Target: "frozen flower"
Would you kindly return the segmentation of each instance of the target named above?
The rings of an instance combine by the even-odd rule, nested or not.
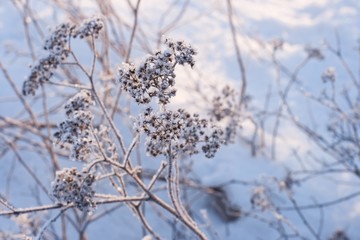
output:
[[[68,57],[70,53],[70,49],[69,42],[71,36],[73,37],[80,36],[81,38],[92,35],[96,37],[98,36],[99,32],[103,27],[103,21],[99,18],[93,18],[95,19],[86,20],[82,26],[79,29],[75,30],[76,26],[69,23],[64,23],[56,27],[52,33],[45,41],[44,45],[44,49],[49,52],[49,55],[41,59],[31,70],[30,76],[26,79],[23,85],[23,95],[34,95],[39,86],[50,80],[58,66]]]
[[[94,36],[96,39],[99,35],[100,31],[104,26],[104,23],[101,17],[93,17],[95,18],[85,20],[83,24],[77,29],[74,31],[73,36],[75,39],[78,35],[81,38],[92,36]]]
[[[186,45],[182,42],[177,42],[175,43],[167,39],[165,42],[168,48],[164,51],[158,51],[146,58],[144,62],[137,67],[131,63],[130,64],[126,63],[119,68],[117,80],[125,91],[129,92],[138,104],[146,104],[150,102],[152,98],[158,98],[160,104],[166,105],[165,104],[169,103],[171,97],[175,96],[177,90],[174,88],[175,82],[175,68],[176,64],[184,65],[186,63],[192,66],[194,65],[193,57],[196,53],[191,47]]]
[[[74,26],[68,24],[62,24],[56,28],[50,36],[46,40],[44,46],[45,50],[49,51],[49,55],[39,60],[39,62],[33,67],[32,67],[30,75],[24,83],[23,86],[23,95],[35,95],[35,91],[39,88],[39,86],[50,80],[58,66],[68,57],[70,51],[68,44],[68,39]]]
[[[143,114],[138,119],[136,125],[137,131],[143,131],[147,136],[147,152],[153,156],[164,155],[174,157],[176,157],[179,153],[192,155],[198,153],[197,145],[201,144],[203,145],[202,149],[206,156],[207,157],[213,157],[216,151],[220,146],[222,142],[221,136],[222,134],[220,130],[216,129],[214,130],[208,127],[208,121],[204,119],[200,119],[197,114],[191,115],[181,108],[176,111],[169,111],[156,113],[155,114],[151,108],[147,108]],[[209,131],[211,133],[207,135]]]
[[[68,101],[65,107],[67,118],[66,120],[60,123],[58,131],[54,135],[56,139],[56,144],[60,145],[61,148],[63,148],[67,145],[71,145],[71,150],[70,157],[74,160],[89,161],[89,156],[94,150],[96,146],[95,141],[92,130],[93,120],[94,116],[92,112],[88,111],[88,109],[94,102],[89,91],[82,90]]]
[[[82,90],[67,101],[65,107],[67,119],[59,124],[59,130],[53,135],[56,138],[55,143],[62,148],[68,147],[70,150],[70,159],[86,162],[90,162],[96,159],[103,158],[105,153],[106,158],[112,159],[113,161],[117,161],[121,158],[117,152],[116,144],[110,137],[110,130],[108,127],[101,125],[97,128],[93,128],[93,121],[94,117],[93,113],[89,110],[90,106],[95,104],[90,91]]]
[[[90,211],[90,208],[95,208],[95,203],[93,199],[95,193],[92,187],[93,182],[94,183],[95,179],[94,175],[87,173],[80,173],[74,168],[67,168],[60,171],[57,171],[55,180],[51,184],[51,196],[57,201],[62,204],[68,204],[73,203],[79,210],[84,211]]]
[[[224,138],[226,143],[233,142],[237,134],[238,129],[240,126],[240,116],[241,112],[239,110],[240,108],[238,98],[239,97],[235,90],[229,86],[225,86],[219,95],[213,98],[211,107],[209,113],[215,122],[222,122],[224,126]]]
[[[48,57],[40,59],[38,63],[33,67],[32,67],[30,75],[24,83],[23,86],[23,95],[35,95],[35,91],[39,88],[39,86],[50,80],[61,61],[57,55],[51,54]]]
[[[219,129],[215,129],[209,136],[205,136],[204,141],[205,141],[205,145],[202,146],[202,149],[205,154],[206,157],[209,158],[213,158],[220,147],[223,142],[224,144],[224,140],[222,138],[223,132]]]
[[[77,111],[81,110],[85,110],[89,109],[90,106],[94,104],[94,102],[90,91],[86,90],[82,90],[69,100],[65,106],[66,113],[68,116]]]
[[[55,29],[49,37],[45,40],[44,49],[55,55],[60,56],[66,56],[69,51],[69,47],[68,42],[72,32],[74,30],[75,26],[68,23],[63,23],[55,28]]]
[[[173,87],[175,83],[174,63],[169,56],[164,55],[160,52],[158,52],[153,56],[148,57],[144,63],[143,63],[136,69],[133,64],[123,64],[118,73],[118,80],[124,90],[130,93],[137,103],[142,104],[150,103],[151,98],[157,97],[162,105],[169,103],[169,99],[175,95],[176,91]]]
[[[93,114],[89,111],[76,111],[72,116],[72,118],[66,120],[59,125],[60,130],[59,131],[55,133],[55,137],[59,138],[58,139],[58,142],[62,142],[75,143],[77,139],[82,138],[87,138],[90,134],[90,128],[92,124],[93,118]]]
[[[170,39],[166,39],[165,42],[165,43],[172,51],[175,56],[175,59],[178,64],[183,65],[188,64],[192,67],[194,66],[195,62],[195,60],[193,58],[194,55],[196,55],[196,52],[190,45],[186,44],[182,41],[174,41]]]
[[[214,98],[213,97],[211,112],[210,110],[210,115],[215,117],[216,120],[219,121],[236,112],[236,94],[234,89],[229,86],[225,86],[221,91],[221,95]]]
[[[56,144],[60,145],[63,149],[67,144],[71,144],[71,159],[76,160],[81,160],[86,161],[87,155],[92,152],[92,149],[95,142],[93,134],[91,130],[94,115],[89,111],[77,111],[69,118],[64,121],[59,125],[59,129],[54,135],[56,139]]]

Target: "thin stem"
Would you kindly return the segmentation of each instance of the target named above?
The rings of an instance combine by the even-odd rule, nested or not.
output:
[[[130,155],[132,151],[133,150],[137,143],[139,138],[139,134],[135,134],[137,135],[135,136],[127,151],[124,158],[124,164],[122,165],[127,166],[130,158]]]
[[[72,88],[79,89],[91,90],[91,88],[83,85],[77,84],[61,83],[54,82],[50,81],[49,81],[46,83],[53,85],[61,86],[64,87],[68,87]]]
[[[47,138],[43,138],[47,149],[51,158],[53,165],[53,172],[57,171],[55,170],[60,170],[60,165],[57,158],[56,154],[55,154],[53,146],[50,140],[51,134],[50,124],[48,110],[47,101],[47,97],[45,89],[43,85],[41,85],[42,93],[43,96],[42,97],[43,109],[46,126],[47,134],[48,135]]]
[[[208,238],[206,237],[197,226],[195,226],[179,216],[178,215],[176,211],[170,206],[154,194],[148,190],[146,186],[139,177],[139,176],[132,174],[128,171],[127,171],[129,174],[141,188],[143,191],[147,193],[147,194],[150,198],[152,200],[167,211],[176,217],[180,219],[181,222],[195,233],[200,239],[205,240]]]
[[[37,122],[35,115],[30,106],[27,102],[24,97],[17,88],[13,80],[8,73],[8,72],[4,67],[0,60],[0,68],[3,73],[3,74],[7,80],[14,91],[16,95],[21,102],[28,113],[34,124],[38,123]]]
[[[233,19],[233,9],[232,5],[231,0],[227,0],[228,20],[230,25],[233,43],[233,44],[235,48],[236,56],[241,75],[240,97],[240,108],[241,108],[244,102],[245,98],[247,83],[246,71],[241,52],[237,39],[236,35],[236,31]]]
[[[51,205],[46,205],[35,207],[21,208],[17,208],[13,210],[9,211],[0,211],[0,216],[4,216],[17,215],[21,214],[37,212],[41,211],[45,211],[54,209],[58,209],[64,206],[61,204],[53,204]]]
[[[6,211],[0,211],[0,216],[18,215],[21,214],[30,213],[49,210],[58,209],[64,207],[71,208],[75,206],[73,203],[71,203],[67,205],[61,204],[56,204],[39,206],[35,207],[23,208],[15,208],[14,210]],[[138,197],[116,197],[102,200],[94,201],[95,205],[100,205],[116,203],[134,202],[141,201],[148,201],[150,197],[145,197],[142,196]]]
[[[42,237],[49,225],[53,223],[67,210],[73,206],[68,205],[68,206],[64,207],[66,208],[61,209],[61,211],[56,215],[52,218],[47,221],[43,226],[39,233],[38,234],[35,239],[37,240],[41,240]]]
[[[159,235],[157,234],[156,233],[151,227],[147,221],[143,213],[139,207],[135,207],[135,210],[137,214],[138,215],[140,220],[145,228],[155,239],[159,240],[161,239]]]
[[[134,14],[134,21],[130,37],[128,47],[125,58],[125,62],[128,62],[130,58],[131,54],[131,52],[136,31],[138,23],[138,17],[139,7],[141,0],[137,0],[136,6],[134,7],[131,6]]]
[[[44,192],[45,193],[46,193],[49,197],[47,188],[42,184],[42,182],[32,170],[26,163],[22,158],[20,154],[17,150],[16,147],[13,142],[7,140],[6,137],[1,134],[0,133],[0,138],[11,148],[15,155],[18,160],[21,164],[31,176]]]
[[[128,46],[125,57],[125,62],[128,63],[130,58],[133,44],[138,23],[138,15],[140,3],[141,0],[138,0],[135,7],[132,7],[130,3],[130,5],[133,9],[132,8],[134,15],[134,21],[131,34],[130,37]],[[119,101],[122,91],[121,86],[119,86],[117,94],[115,99],[115,103],[112,110],[111,114],[111,118],[113,118],[116,112],[118,107]]]

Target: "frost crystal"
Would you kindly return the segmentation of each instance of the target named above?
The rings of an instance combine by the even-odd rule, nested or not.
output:
[[[57,171],[55,180],[51,184],[51,194],[54,199],[63,204],[68,204],[73,203],[79,210],[84,211],[90,211],[90,208],[95,208],[95,203],[93,199],[95,193],[93,189],[92,190],[92,185],[95,179],[94,175],[90,174],[79,173],[75,168],[69,169],[67,168],[60,171]]]

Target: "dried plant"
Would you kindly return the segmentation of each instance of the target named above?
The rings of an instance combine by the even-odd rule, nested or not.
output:
[[[286,40],[276,39],[264,44],[262,55],[267,55],[276,73],[276,95],[270,89],[263,108],[255,104],[248,92],[249,74],[240,42],[235,11],[232,0],[223,1],[232,39],[231,43],[239,72],[239,84],[205,85],[212,91],[206,92],[197,80],[185,89],[205,102],[206,108],[195,111],[174,104],[175,96],[182,90],[178,88],[182,76],[179,69],[191,74],[209,70],[210,65],[199,69],[196,62],[199,52],[187,42],[164,37],[170,30],[182,26],[181,19],[191,1],[173,1],[168,11],[177,4],[181,7],[176,19],[152,34],[148,33],[139,17],[140,0],[124,1],[130,15],[115,12],[111,1],[93,0],[97,15],[87,19],[88,12],[73,1],[49,1],[68,21],[53,28],[49,34],[44,34],[36,9],[31,1],[13,1],[12,4],[22,17],[26,43],[29,51],[27,57],[33,62],[24,81],[18,84],[5,64],[0,61],[0,70],[22,106],[21,111],[13,117],[0,115],[0,159],[9,168],[4,190],[0,191],[0,219],[17,227],[14,231],[0,228],[0,239],[68,239],[73,236],[83,240],[91,238],[89,228],[101,219],[121,219],[126,222],[136,220],[134,236],[144,239],[221,239],[210,218],[220,216],[221,224],[242,224],[241,220],[248,218],[266,226],[280,239],[323,239],[324,209],[360,196],[358,192],[328,201],[312,200],[314,204],[305,204],[298,195],[304,184],[325,175],[349,174],[358,180],[360,173],[359,157],[360,81],[343,56],[339,41],[337,49],[326,43],[327,50],[339,60],[341,67],[328,66],[317,78],[324,88],[319,94],[305,89],[300,72],[313,60],[326,62],[326,49],[309,46],[304,47],[305,56],[294,70],[289,69],[277,56],[287,45]],[[252,155],[276,159],[282,130],[289,123],[322,151],[324,158],[308,153],[305,165],[295,148],[294,156],[300,168],[288,167],[282,177],[272,176],[241,180],[243,170],[233,179],[208,186],[202,182],[193,167],[198,161],[209,158],[218,163],[227,159],[216,159],[218,151],[225,145],[236,144],[235,148],[250,146]],[[290,102],[294,90],[306,100],[321,106],[328,117],[323,130],[301,121]],[[32,203],[19,204],[19,199],[13,199],[14,183],[25,170],[27,175],[22,180],[26,189],[31,195]],[[352,86],[339,90],[339,74],[344,69]],[[325,235],[332,239],[350,239],[344,230],[337,230]],[[228,188],[235,185],[242,189],[240,204]],[[316,221],[308,216],[305,210],[319,210],[321,219]],[[135,60],[141,54],[143,61]],[[167,17],[164,12],[161,22]],[[279,100],[275,105],[271,99]]]
[[[196,64],[193,56],[197,53],[192,47],[181,41],[165,40],[166,50],[156,52],[137,67],[131,63],[124,63],[118,70],[118,77],[112,84],[118,83],[138,104],[149,105],[152,97],[158,99],[158,111],[154,111],[150,105],[136,118],[130,118],[134,125],[135,135],[128,148],[125,147],[124,135],[122,135],[110,114],[111,108],[102,98],[103,94],[97,86],[95,75],[97,58],[96,53],[96,39],[100,38],[104,23],[100,17],[86,20],[79,26],[67,23],[59,25],[45,41],[44,49],[50,54],[32,67],[30,75],[23,85],[23,96],[36,95],[40,87],[45,88],[55,74],[61,74],[58,70],[70,64],[79,69],[87,77],[89,86],[57,83],[61,86],[71,86],[79,91],[64,103],[63,111],[67,117],[58,126],[51,139],[59,149],[69,153],[69,160],[81,162],[82,168],[81,172],[76,167],[57,169],[48,194],[54,202],[53,205],[23,209],[12,209],[8,212],[1,212],[2,215],[19,214],[57,208],[62,208],[61,212],[51,219],[51,223],[74,207],[84,213],[97,211],[100,205],[108,203],[125,203],[135,213],[146,230],[155,238],[160,238],[147,221],[141,208],[148,200],[158,205],[175,218],[180,220],[185,226],[201,239],[206,239],[206,235],[202,232],[181,201],[177,160],[181,158],[199,153],[199,144],[206,157],[212,158],[224,141],[221,130],[205,119],[201,119],[197,114],[191,114],[182,109],[175,111],[167,110],[166,106],[176,94],[175,66],[188,64],[192,67]],[[142,166],[131,160],[133,149],[139,146],[143,134],[146,139],[146,151],[153,157],[164,155],[167,161],[160,164],[157,171],[151,178],[150,183],[146,183],[141,176]],[[77,37],[85,41],[90,41],[93,60],[90,71],[82,64],[73,49],[72,40]],[[167,179],[169,196],[159,197],[152,190],[159,180],[160,175],[167,167],[168,171]],[[109,181],[116,194],[97,190],[96,185],[97,181]],[[48,227],[47,223],[37,234],[37,238],[41,238]],[[132,181],[136,186],[136,193],[130,194]],[[117,143],[112,142],[110,135],[115,136]],[[172,204],[166,203],[169,197]],[[104,115],[106,121],[99,119]]]

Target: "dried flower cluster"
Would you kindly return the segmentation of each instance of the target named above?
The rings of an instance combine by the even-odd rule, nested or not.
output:
[[[164,110],[156,114],[150,106],[137,120],[136,125],[136,130],[145,132],[147,136],[147,152],[153,156],[164,155],[172,157],[176,157],[180,154],[186,154],[190,155],[199,153],[198,145],[202,143],[202,150],[208,158],[213,157],[223,141],[223,132],[215,127],[209,127],[208,121],[204,119],[200,119],[197,114],[191,115],[182,109],[175,111],[176,112]],[[194,65],[194,61],[193,57],[196,53],[194,49],[190,46],[181,41],[173,41],[167,38],[165,41],[166,50],[162,51],[158,51],[154,54],[150,56],[141,64],[137,68],[133,63],[123,65],[118,72],[118,80],[124,90],[130,93],[137,103],[142,104],[146,104],[150,103],[151,99],[157,97],[160,105],[165,105],[169,103],[171,97],[175,96],[176,92],[174,87],[175,83],[175,75],[174,71],[177,64],[182,65],[189,64],[192,68]]]
[[[140,116],[136,125],[136,129],[139,131],[143,131],[147,136],[147,152],[153,156],[164,155],[174,157],[179,153],[192,155],[199,153],[197,146],[201,143],[203,144],[202,149],[206,157],[212,158],[222,143],[222,131],[213,128],[211,133],[207,135],[210,129],[208,126],[208,121],[204,119],[200,119],[197,114],[191,115],[182,109],[175,111],[168,111],[156,113],[151,108],[147,108],[144,113]]]
[[[75,39],[78,35],[81,38],[92,36],[96,37],[97,39],[101,30],[104,26],[104,24],[103,20],[99,17],[93,17],[95,18],[85,20],[81,27],[80,27],[74,31],[73,36]]]
[[[56,27],[52,34],[45,40],[44,49],[48,51],[52,54],[59,56],[63,56],[61,55],[67,56],[69,51],[69,37],[70,37],[73,30],[74,30],[75,26],[68,23],[64,23]]]
[[[65,105],[66,115],[70,117],[72,115],[77,111],[85,111],[89,109],[89,107],[95,103],[93,99],[90,91],[85,90],[81,90],[80,92],[75,95],[75,96],[68,100],[67,104]]]
[[[75,160],[88,161],[88,156],[93,150],[95,142],[92,130],[93,120],[94,116],[92,112],[88,111],[88,109],[93,102],[90,91],[83,90],[71,98],[68,102],[65,107],[67,116],[67,119],[59,125],[59,130],[54,135],[56,139],[56,144],[60,145],[61,148],[64,148],[67,144],[71,144],[71,159]]]
[[[216,152],[217,152],[221,145],[225,143],[225,141],[222,136],[223,136],[223,134],[222,130],[218,129],[216,129],[212,131],[210,135],[205,135],[204,139],[205,143],[202,147],[202,150],[207,158],[211,158],[215,156]]]
[[[196,51],[189,45],[186,44],[182,41],[175,41],[171,39],[167,38],[165,41],[166,46],[170,49],[171,49],[173,54],[174,54],[176,63],[182,65],[189,64],[192,68],[195,64],[195,60],[193,58],[194,55],[196,55]]]
[[[60,64],[69,56],[70,52],[70,38],[80,36],[81,38],[91,36],[98,37],[100,31],[103,27],[103,22],[100,18],[96,18],[85,21],[77,30],[75,25],[67,23],[62,24],[55,28],[53,32],[46,40],[44,45],[44,49],[49,52],[49,55],[39,60],[39,61],[36,65],[32,67],[30,75],[24,83],[23,86],[23,95],[34,95],[39,86],[49,81]]]
[[[118,69],[118,81],[124,90],[130,93],[137,103],[142,104],[146,104],[150,102],[152,98],[158,98],[160,104],[165,104],[169,103],[169,99],[176,95],[176,89],[174,88],[175,82],[175,68],[176,64],[185,65],[185,64],[194,65],[194,61],[193,57],[196,53],[192,47],[180,41],[175,42],[168,39],[164,42],[168,48],[164,51],[158,51],[154,54],[150,56],[141,64],[137,67],[131,63],[130,64],[126,63]]]
[[[64,204],[68,204],[73,203],[79,210],[84,211],[90,211],[90,209],[95,207],[95,203],[93,199],[95,193],[92,187],[92,185],[95,179],[94,175],[90,174],[86,174],[80,173],[74,168],[70,169],[66,168],[56,172],[56,176],[55,180],[51,184],[51,196],[55,199],[60,203]]]
[[[234,141],[236,135],[239,127],[240,121],[240,113],[239,108],[240,110],[239,104],[237,98],[237,94],[234,89],[229,86],[225,86],[222,90],[220,95],[212,99],[212,104],[209,115],[214,118],[214,121],[219,122],[223,122],[225,126],[224,129],[224,135],[225,143],[229,143]]]
[[[27,80],[23,83],[23,95],[35,95],[35,91],[39,88],[39,86],[48,81],[53,75],[55,70],[58,66],[60,63],[59,57],[55,55],[49,55],[48,57],[40,59],[38,63],[32,69],[30,75]]]
[[[70,147],[70,159],[88,162],[101,158],[105,157],[114,161],[118,161],[120,157],[117,151],[116,145],[110,135],[110,129],[102,124],[97,128],[93,128],[93,123],[94,115],[89,109],[91,105],[95,105],[90,91],[82,90],[70,99],[64,107],[66,111],[67,119],[59,124],[59,130],[54,135],[56,139],[56,143],[62,148],[66,147]]]
[[[235,91],[230,86],[226,86],[222,89],[221,96],[218,96],[213,99],[213,107],[211,110],[210,114],[215,117],[216,120],[219,121],[227,117],[228,116],[233,114],[234,110],[235,101],[236,95]]]
[[[54,31],[46,40],[43,48],[49,52],[49,54],[47,57],[40,59],[38,63],[32,68],[30,75],[23,85],[23,95],[35,95],[35,90],[37,90],[40,85],[50,80],[50,79],[61,62],[67,58],[70,52],[68,43],[71,32],[74,27],[69,24],[60,24]]]

